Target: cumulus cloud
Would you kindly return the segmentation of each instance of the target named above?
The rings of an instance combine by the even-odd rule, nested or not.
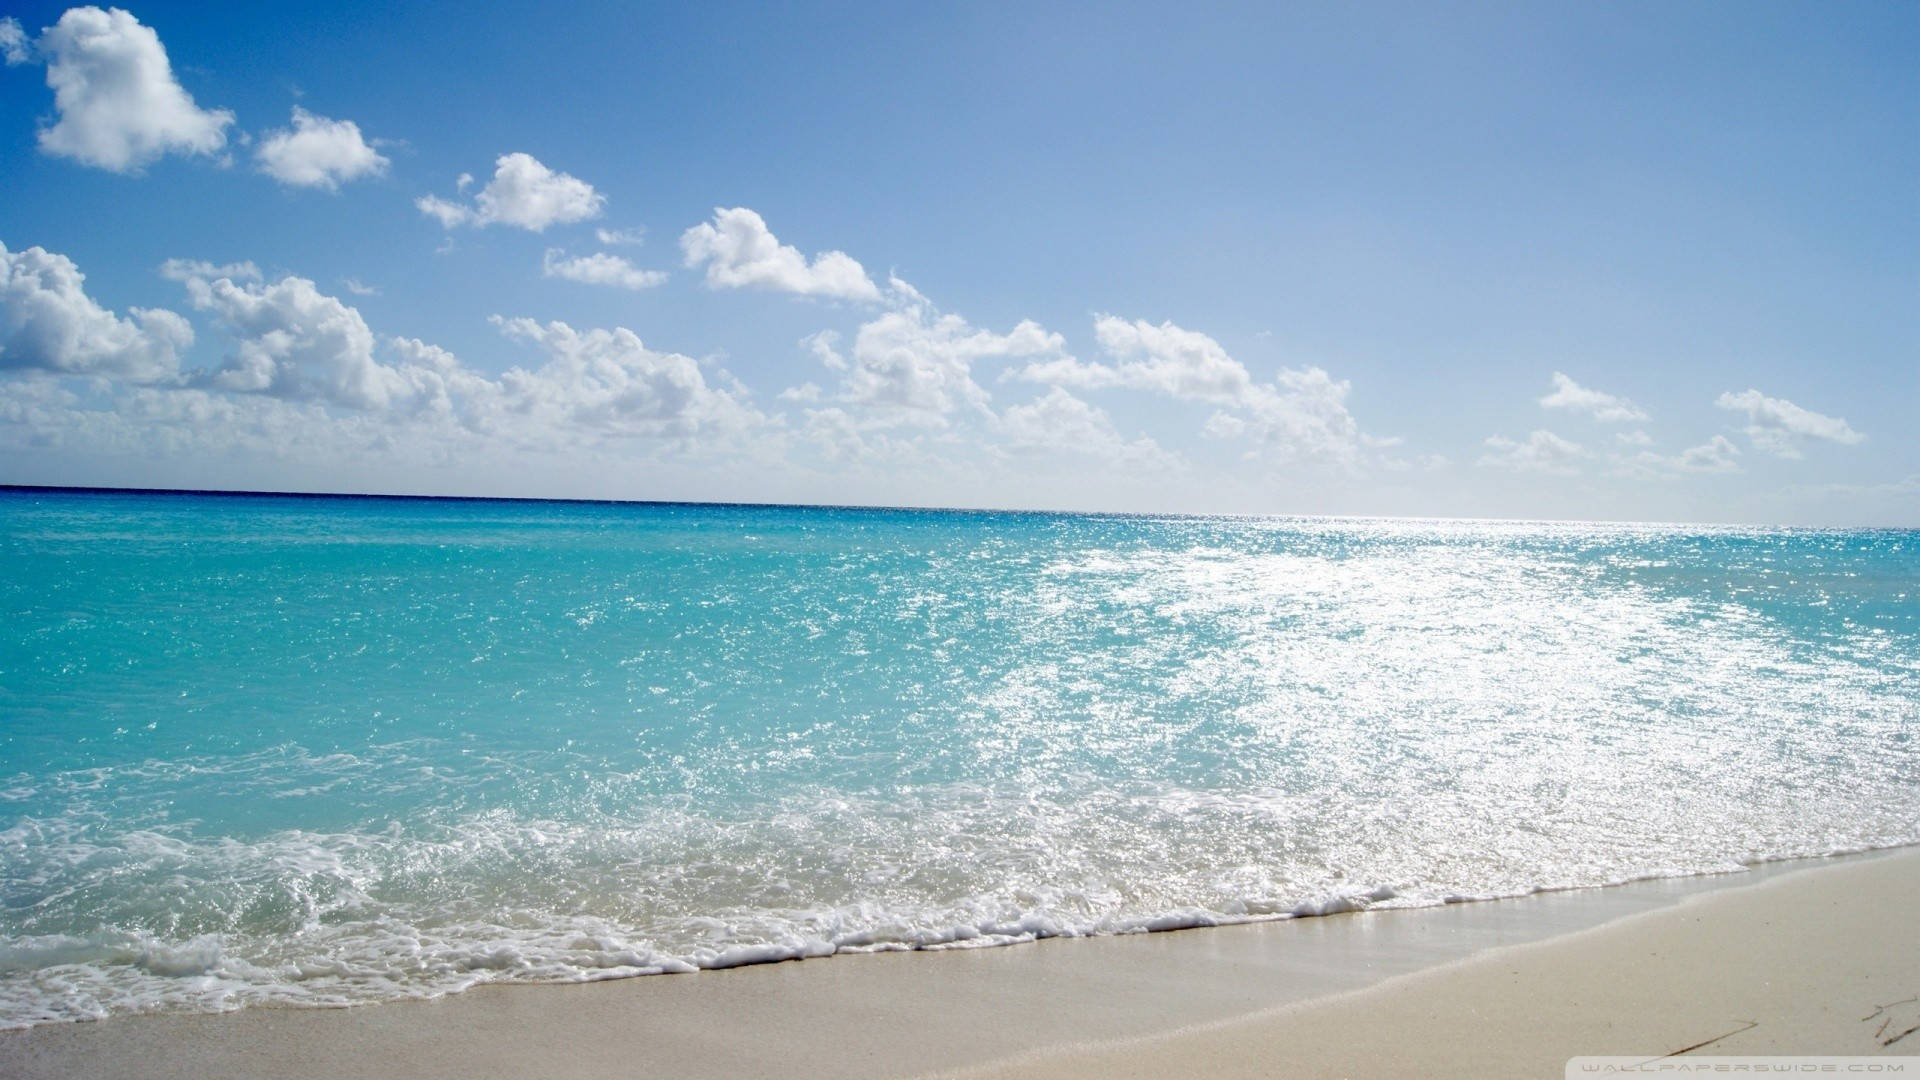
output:
[[[601,214],[606,199],[591,184],[563,172],[553,171],[530,155],[518,152],[501,155],[496,161],[496,173],[469,205],[428,195],[415,200],[417,208],[449,229],[464,225],[482,227],[500,223],[538,232],[557,224],[568,224],[590,219]],[[463,192],[472,178],[463,174],[460,187]]]
[[[208,393],[270,398],[312,408],[344,407],[357,415],[389,418],[436,416],[479,431],[481,418],[499,413],[500,384],[461,366],[451,352],[415,339],[396,337],[378,340],[358,310],[319,290],[312,280],[290,275],[268,284],[250,262],[220,266],[184,260],[169,260],[162,274],[182,281],[195,308],[212,313],[236,339],[236,350],[218,367],[192,378],[193,388]],[[304,423],[327,414],[308,409]]]
[[[21,23],[16,18],[9,16],[0,19],[0,56],[9,67],[27,63],[31,58],[30,44]]]
[[[425,195],[416,199],[415,205],[423,213],[438,220],[444,227],[450,229],[463,224],[472,223],[475,219],[475,212],[469,207],[430,195]]]
[[[625,328],[578,330],[562,322],[539,323],[531,319],[494,317],[493,321],[508,337],[539,347],[549,358],[539,369],[510,368],[500,379],[500,393],[506,410],[537,425],[555,428],[590,428],[610,433],[683,439],[699,434],[739,433],[763,423],[765,418],[730,390],[710,386],[697,361],[683,355],[650,351],[632,331]]]
[[[1565,409],[1582,412],[1603,423],[1644,423],[1652,419],[1647,412],[1629,400],[1581,385],[1567,375],[1556,371],[1552,374],[1553,391],[1538,400],[1542,407]]]
[[[1228,440],[1237,439],[1243,436],[1248,429],[1248,423],[1238,415],[1222,411],[1215,411],[1202,426],[1202,435],[1209,438]]]
[[[366,142],[355,122],[321,117],[295,105],[292,111],[292,128],[267,131],[255,150],[259,170],[286,185],[336,190],[345,181],[384,174],[390,161]]]
[[[1087,362],[1065,355],[1027,365],[1011,377],[1057,386],[1090,389],[1123,388],[1221,407],[1208,420],[1202,433],[1214,438],[1250,438],[1257,454],[1281,460],[1356,461],[1365,446],[1387,445],[1379,440],[1366,440],[1345,404],[1351,385],[1318,367],[1282,368],[1271,383],[1260,382],[1214,338],[1167,322],[1158,325],[1101,314],[1095,321],[1095,339],[1113,363]]]
[[[989,393],[973,379],[972,364],[990,358],[1022,358],[1063,353],[1065,340],[1030,320],[1022,321],[1004,335],[976,328],[956,314],[941,314],[911,289],[897,292],[917,298],[862,325],[848,354],[839,352],[837,335],[828,332],[811,337],[804,343],[829,368],[843,373],[838,401],[856,408],[862,424],[875,427],[902,425],[945,427],[953,415],[966,410],[990,417]]]
[[[1095,458],[1107,462],[1163,467],[1173,464],[1175,460],[1147,436],[1128,441],[1117,430],[1106,412],[1056,386],[1032,402],[1008,407],[1000,417],[1000,427],[1009,447],[1015,451],[1063,454]]]
[[[1866,436],[1854,429],[1843,419],[1814,412],[1783,399],[1768,397],[1754,388],[1740,393],[1723,392],[1716,401],[1717,408],[1747,413],[1748,423],[1744,430],[1756,448],[1783,458],[1798,458],[1802,455],[1798,444],[1808,439],[1818,439],[1849,445],[1861,443]]]
[[[372,410],[390,409],[415,391],[405,374],[374,359],[375,336],[357,310],[318,290],[313,281],[290,275],[272,283],[195,275],[183,278],[193,307],[214,314],[237,337],[237,352],[203,379],[208,385],[233,392],[256,393],[297,401],[320,401]]]
[[[452,352],[419,339],[397,336],[384,339],[385,352],[398,360],[392,367],[391,381],[405,387],[405,392],[389,400],[408,415],[446,420],[468,430],[484,434],[497,423],[502,412],[498,382],[463,366]]]
[[[624,257],[602,252],[589,255],[569,257],[560,249],[550,247],[544,254],[542,266],[543,276],[585,283],[636,290],[642,290],[662,284],[669,276],[663,271],[639,269]]]
[[[759,214],[749,208],[716,208],[713,221],[692,227],[682,235],[680,243],[687,268],[705,267],[706,284],[711,288],[759,288],[805,295],[860,300],[877,300],[881,294],[860,263],[841,251],[822,252],[810,262],[797,248],[779,243]]]
[[[56,122],[38,133],[41,151],[117,172],[134,172],[167,153],[214,155],[224,150],[234,114],[224,109],[202,110],[175,78],[166,52],[157,34],[123,9],[72,8],[40,35],[35,48],[47,64],[47,84],[55,91]],[[7,49],[9,63],[26,48],[23,41]]]
[[[604,246],[636,246],[644,243],[646,231],[644,227],[635,226],[627,229],[596,228],[595,233],[597,241]]]
[[[1699,472],[1731,472],[1740,470],[1737,458],[1741,451],[1723,435],[1715,435],[1709,442],[1683,451],[1674,459],[1675,467],[1684,471]]]
[[[1484,443],[1489,451],[1477,460],[1480,466],[1508,469],[1513,471],[1570,474],[1576,471],[1577,462],[1591,455],[1581,446],[1545,430],[1534,430],[1524,443],[1498,435],[1487,438]]]
[[[135,382],[160,382],[177,376],[180,354],[194,342],[191,325],[176,313],[162,309],[130,309],[131,318],[120,318],[85,294],[83,274],[71,259],[35,246],[13,253],[0,243],[0,370],[53,372],[58,374],[111,376]]]
[[[1254,396],[1255,382],[1248,370],[1207,334],[1182,329],[1170,322],[1155,326],[1142,320],[1130,322],[1107,314],[1095,319],[1095,336],[1102,349],[1119,363],[1113,365],[1080,361],[1068,355],[1025,367],[1016,377],[1051,385],[1093,389],[1120,387],[1157,393],[1171,398],[1235,405],[1244,404]]]
[[[1248,406],[1249,429],[1258,453],[1281,461],[1300,460],[1355,464],[1363,448],[1386,448],[1397,444],[1398,439],[1374,439],[1362,434],[1345,401],[1352,387],[1347,380],[1336,380],[1318,366],[1299,369],[1281,368],[1272,384],[1260,386]]]
[[[838,463],[869,461],[884,461],[895,464],[913,460],[921,455],[917,444],[866,429],[848,412],[838,406],[818,409],[806,409],[802,435],[825,460]]]

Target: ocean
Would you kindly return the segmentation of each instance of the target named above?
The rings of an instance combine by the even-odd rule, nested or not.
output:
[[[1511,896],[1920,842],[1920,533],[1619,524],[1134,516],[743,506],[6,490],[0,505],[0,1028],[141,1012],[351,1003],[440,995],[491,981],[584,981],[874,950],[971,947]]]

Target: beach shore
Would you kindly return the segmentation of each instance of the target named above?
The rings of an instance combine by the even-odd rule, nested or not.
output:
[[[1655,882],[1432,909],[1367,913],[1206,930],[917,955],[876,955],[583,985],[486,987],[445,999],[335,1010],[251,1009],[229,1014],[140,1016],[0,1033],[0,1074],[9,1077],[411,1077],[801,1076],[1138,1077],[1213,1076],[1560,1076],[1567,1057],[1594,1054],[1662,1055],[1694,1045],[1714,1054],[1920,1054],[1920,1034],[1889,1042],[1920,1020],[1920,935],[1911,905],[1920,892],[1920,849],[1778,865],[1749,874]]]

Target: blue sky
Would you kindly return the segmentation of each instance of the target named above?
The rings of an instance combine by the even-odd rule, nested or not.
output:
[[[1,32],[0,109],[0,481],[38,483],[1201,511],[1920,524],[1920,68],[1920,10],[1908,4],[1688,4],[1246,7],[828,5],[690,7],[445,5],[141,5],[126,11],[25,3]]]

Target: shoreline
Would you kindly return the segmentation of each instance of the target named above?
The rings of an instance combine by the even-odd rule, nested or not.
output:
[[[153,488],[0,481],[0,494],[110,496],[176,496],[251,499],[391,501],[401,503],[470,503],[541,504],[615,507],[906,512],[962,515],[1053,516],[1068,517],[1280,520],[1287,521],[1465,523],[1512,525],[1570,525],[1720,530],[1741,529],[1822,532],[1914,532],[1920,524],[1799,524],[1777,521],[1743,520],[1702,521],[1674,519],[1539,518],[1370,513],[1320,513],[1305,511],[1136,511],[1109,509],[1074,509],[1046,506],[988,506],[868,503],[717,501],[692,499],[440,494],[411,492],[288,490],[229,488]]]
[[[1714,1044],[1713,1052],[1920,1053],[1920,1036],[1876,1051],[1852,1012],[1920,993],[1920,935],[1904,929],[1898,898],[1920,894],[1920,846],[1763,864],[1745,873],[1668,878],[1498,900],[1096,938],[1048,939],[1016,947],[834,956],[833,962],[758,965],[685,977],[644,977],[583,984],[486,985],[449,997],[331,1009],[251,1008],[219,1014],[152,1014],[0,1032],[0,1074],[11,1076],[241,1077],[271,1074],[346,1077],[600,1076],[638,1063],[692,1077],[773,1074],[861,1077],[924,1075],[1054,1077],[1266,1074],[1286,1047],[1286,1075],[1401,1073],[1479,1068],[1495,1050],[1506,1064],[1483,1075],[1554,1075],[1573,1054],[1665,1052],[1727,1030],[1710,1003],[1772,1008],[1783,1017]],[[1792,985],[1862,998],[1816,1009],[1802,1004],[1778,973],[1792,968]],[[1651,959],[1603,979],[1587,974],[1644,953]]]

